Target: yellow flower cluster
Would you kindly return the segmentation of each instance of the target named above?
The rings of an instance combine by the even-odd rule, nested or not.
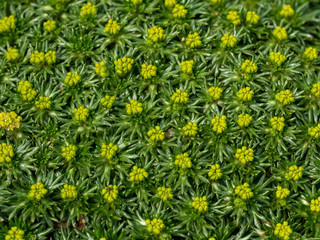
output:
[[[217,240],[214,238],[209,238],[209,240]],[[214,0],[216,1],[218,0]]]
[[[130,181],[139,183],[140,182],[147,178],[148,178],[148,174],[143,168],[139,168],[136,166],[134,166],[132,171],[131,171],[129,175],[130,177]]]
[[[246,22],[247,24],[251,24],[253,25],[258,23],[260,19],[259,15],[256,12],[252,11],[248,11],[246,15]]]
[[[30,62],[34,64],[38,64],[39,65],[44,63],[45,61],[45,56],[44,52],[43,52],[36,51],[32,53],[30,58]]]
[[[178,155],[175,157],[175,162],[173,163],[183,170],[187,170],[185,169],[191,168],[192,165],[191,158],[190,158],[188,153],[185,153]]]
[[[229,12],[227,16],[227,20],[231,22],[234,25],[238,25],[242,22],[241,21],[239,14],[235,11],[229,11]]]
[[[208,90],[209,95],[211,99],[215,100],[219,100],[221,96],[223,91],[222,88],[217,87],[213,86],[214,87],[210,87]]]
[[[293,93],[288,89],[286,90],[280,91],[280,92],[276,94],[275,99],[279,102],[284,105],[287,105],[293,103],[294,101]]]
[[[280,12],[280,16],[285,17],[283,18],[288,18],[293,16],[295,12],[294,11],[292,7],[290,6],[292,5],[284,5]]]
[[[182,130],[186,136],[188,136],[192,137],[196,135],[198,130],[197,123],[195,122],[191,122],[191,121],[187,123],[182,129]]]
[[[0,19],[0,34],[6,34],[14,31],[16,27],[16,21],[17,21],[15,17],[16,16],[10,15],[9,17],[5,17],[2,19]]]
[[[111,35],[115,35],[119,33],[121,28],[120,24],[115,20],[109,19],[107,24],[106,25],[104,31],[105,29],[106,34]]]
[[[248,127],[252,121],[253,117],[248,114],[240,114],[238,117],[238,121],[237,121],[239,126],[242,127]]]
[[[281,132],[285,126],[284,121],[285,121],[284,117],[274,117],[270,119],[270,123],[273,130]]]
[[[278,185],[276,193],[276,197],[279,199],[284,199],[288,197],[290,193],[290,190],[286,188],[281,188],[283,187],[279,186]]]
[[[169,188],[163,187],[158,187],[157,190],[157,194],[164,202],[173,198],[172,190],[169,186]]]
[[[101,150],[101,156],[105,158],[106,159],[108,163],[112,163],[112,160],[116,154],[118,150],[118,146],[112,143],[107,144],[109,145],[104,144],[102,145]]]
[[[146,220],[147,227],[147,231],[156,235],[159,235],[161,232],[165,227],[165,226],[162,220],[160,219],[156,219],[155,217],[152,221],[149,219]]]
[[[14,226],[14,227],[11,228],[6,235],[4,240],[24,240],[24,231],[20,229],[19,228]]]
[[[77,85],[81,80],[81,76],[77,73],[68,72],[66,77],[64,81],[65,84],[71,87]]]
[[[313,212],[320,212],[320,197],[316,198],[318,199],[312,199],[310,203],[310,210]]]
[[[51,20],[44,22],[43,25],[46,31],[51,32],[53,32],[56,28],[56,21],[49,21]]]
[[[75,199],[77,197],[77,193],[76,186],[65,184],[62,190],[61,191],[61,196],[63,199],[70,200]]]
[[[319,97],[320,95],[320,82],[313,84],[313,86],[311,90],[311,92],[315,97]]]
[[[153,128],[147,132],[147,134],[149,138],[150,141],[154,143],[161,141],[163,141],[165,137],[165,132],[159,127],[161,126],[155,126],[157,127]]]
[[[54,51],[50,51],[45,54],[44,52],[35,51],[31,54],[30,59],[30,63],[38,65],[42,65],[46,63],[46,64],[51,65],[56,62],[57,57],[56,56],[56,52]]]
[[[308,134],[312,137],[315,138],[319,138],[320,136],[320,124],[317,125],[317,126],[309,128],[308,130]]]
[[[7,145],[6,143],[2,143],[0,146],[0,165],[4,163],[6,163],[11,162],[14,155],[14,153],[12,145]]]
[[[136,6],[140,5],[143,1],[144,0],[131,0],[131,3]]]
[[[180,63],[180,67],[181,71],[185,74],[187,74],[191,75],[193,71],[194,61],[192,60],[188,60],[190,61],[185,61]]]
[[[187,47],[192,49],[195,48],[200,47],[202,44],[201,38],[199,34],[200,33],[194,32],[196,33],[190,34],[188,35],[186,39],[186,45]]]
[[[101,63],[96,63],[95,65],[96,69],[95,69],[97,74],[102,77],[106,77],[107,75],[107,67],[105,62],[103,61],[99,62]]]
[[[116,97],[115,96],[111,96],[107,95],[100,100],[101,105],[107,108],[107,109],[111,109],[115,101]]]
[[[89,109],[84,107],[85,106],[80,106],[79,108],[75,108],[74,111],[74,120],[80,122],[85,122],[87,119],[89,115]]]
[[[18,60],[20,56],[19,53],[18,49],[10,48],[9,48],[7,52],[5,54],[6,59],[9,61],[14,61]]]
[[[220,167],[220,165],[218,164],[213,164],[215,165],[211,165],[211,167],[208,173],[209,178],[214,181],[220,179],[222,177],[222,173]]]
[[[165,0],[164,4],[166,8],[172,9],[177,3],[177,1],[175,0]]]
[[[118,195],[118,187],[115,185],[109,185],[109,186],[104,188],[101,193],[103,197],[103,199],[109,203],[109,204],[112,203],[117,199]]]
[[[219,134],[220,134],[227,129],[227,125],[226,116],[224,115],[220,116],[222,117],[217,116],[213,119],[212,119],[211,123],[213,127],[213,131]]]
[[[126,111],[128,115],[137,115],[141,114],[143,110],[142,103],[139,102],[135,100],[130,100],[130,104],[127,104],[126,107]]]
[[[274,37],[279,41],[281,41],[286,40],[288,36],[287,37],[287,33],[285,27],[283,27],[277,26],[275,30],[273,32]]]
[[[282,54],[280,53],[282,52],[271,52],[269,56],[270,60],[274,65],[279,67],[285,62],[287,58]]]
[[[216,6],[222,5],[224,2],[224,0],[211,0],[211,4],[212,3]],[[209,238],[209,240],[210,240],[210,239]]]
[[[28,197],[32,200],[36,200],[38,201],[42,199],[48,191],[44,186],[43,183],[39,182],[35,183],[37,184],[32,185],[30,190],[28,194]]]
[[[0,112],[0,127],[1,127],[8,131],[12,131],[15,129],[16,129],[20,128],[22,119],[22,117],[17,115],[15,112],[11,112],[7,113],[3,112]]]
[[[282,224],[280,223],[277,224],[274,231],[274,234],[280,238],[284,240],[289,240],[290,238],[291,233],[292,235],[292,230],[288,224],[287,220],[286,222],[285,220]]]
[[[292,166],[291,165],[287,171],[286,171],[285,175],[285,179],[288,180],[292,180],[296,181],[302,177],[303,172],[304,168],[303,167],[299,167],[299,168],[295,165]]]
[[[180,90],[182,89],[177,89],[175,93],[171,96],[171,101],[172,101],[177,104],[183,104],[188,102],[189,98],[189,96],[187,92]]]
[[[303,58],[307,60],[308,61],[313,61],[318,58],[317,50],[314,48],[310,47],[306,49],[303,54]]]
[[[221,38],[221,42],[220,46],[223,48],[231,48],[235,47],[237,43],[237,39],[234,35],[228,34],[227,33]]]
[[[208,210],[208,206],[207,197],[205,196],[201,197],[195,197],[194,201],[192,203],[192,207],[199,213],[206,212]]]
[[[23,100],[25,101],[29,101],[30,102],[34,100],[37,94],[37,91],[33,89],[33,88],[32,84],[28,81],[20,81],[18,85],[17,90],[21,95]]]
[[[254,92],[250,87],[246,87],[241,89],[236,93],[238,94],[236,94],[239,100],[242,101],[251,101],[253,97],[254,93]]]
[[[239,196],[242,200],[247,200],[253,197],[254,195],[248,183],[243,183],[245,184],[236,187],[235,190],[235,194]]]
[[[242,63],[240,68],[241,72],[245,73],[246,74],[252,74],[257,72],[258,68],[256,64],[252,61],[247,59],[248,60],[246,60]]]
[[[157,44],[164,41],[166,37],[166,33],[165,35],[164,32],[163,28],[162,28],[158,26],[154,26],[154,27],[148,29],[147,32],[148,34],[146,42],[148,45],[152,45]]]
[[[80,16],[87,19],[88,18],[92,18],[96,16],[97,12],[97,7],[90,2],[89,1],[86,5],[82,6]]]
[[[62,147],[62,157],[64,157],[67,162],[68,160],[68,162],[74,159],[76,155],[76,153],[78,149],[75,145],[67,145],[69,146]]]
[[[132,70],[134,60],[130,58],[124,57],[122,59],[118,59],[114,61],[115,67],[115,69],[118,75],[123,76],[127,75],[126,74]]]
[[[39,96],[38,100],[35,101],[35,105],[37,109],[38,108],[42,110],[47,109],[49,109],[51,106],[52,102],[48,96],[47,97],[43,96]]]
[[[151,79],[151,78],[156,76],[157,74],[157,67],[151,64],[145,65],[147,64],[142,64],[142,66],[141,75],[142,75],[144,79]]]
[[[188,12],[183,5],[177,4],[176,4],[173,9],[172,12],[173,17],[177,19],[182,19],[186,18],[186,16]]]
[[[253,149],[252,148],[248,148],[245,146],[244,145],[241,149],[237,149],[236,152],[235,156],[241,163],[246,164],[253,161],[254,157]]]

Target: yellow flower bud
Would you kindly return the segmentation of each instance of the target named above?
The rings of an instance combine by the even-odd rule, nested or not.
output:
[[[185,170],[189,168],[191,168],[192,165],[191,158],[190,158],[188,153],[184,153],[176,156],[174,164],[176,165],[183,170]]]
[[[240,114],[238,117],[238,121],[237,121],[240,127],[248,127],[252,121],[252,116],[251,116],[248,114]]]
[[[67,145],[69,146],[62,147],[62,157],[64,157],[67,162],[68,160],[68,162],[72,160],[76,157],[76,153],[78,149],[75,145]]]
[[[64,83],[70,87],[72,87],[76,85],[81,81],[81,77],[80,75],[76,73],[68,72],[66,77]]]
[[[13,62],[18,60],[20,56],[19,53],[18,49],[10,48],[9,48],[7,52],[6,51],[5,56],[8,61],[12,61]]]
[[[5,236],[5,240],[24,240],[24,231],[15,226],[13,227],[9,230]]]
[[[199,213],[206,212],[208,210],[208,206],[207,197],[205,196],[201,197],[195,197],[194,201],[192,203],[192,207]]]
[[[144,78],[145,79],[150,79],[154,77],[156,77],[157,73],[157,67],[153,65],[149,64],[150,65],[142,64],[142,67],[141,74]]]
[[[20,93],[23,100],[26,101],[30,102],[34,100],[36,95],[37,95],[37,91],[33,89],[33,88],[32,84],[28,81],[20,81],[17,88],[17,92],[19,92]]]
[[[164,32],[163,28],[162,28],[158,26],[155,26],[147,30],[148,34],[146,42],[149,45],[153,46],[158,44],[164,41],[166,37],[166,33],[165,35]]]
[[[317,50],[314,48],[310,47],[308,48],[304,51],[304,52],[302,56],[305,60],[309,61],[313,61],[317,59],[318,57]]]
[[[6,163],[8,163],[12,161],[12,159],[14,156],[13,146],[11,145],[7,145],[6,143],[2,143],[0,146],[0,166]]]
[[[191,122],[191,121],[186,124],[188,125],[185,125],[182,129],[182,130],[186,136],[193,137],[197,134],[198,129],[197,124],[196,122]]]
[[[293,103],[295,101],[293,95],[293,94],[288,88],[287,90],[281,91],[275,95],[275,99],[280,103],[283,105],[287,105]]]
[[[278,186],[276,192],[276,197],[279,199],[284,199],[288,197],[290,193],[290,190],[286,189],[288,188],[283,188],[280,186]]]
[[[225,115],[220,116],[222,117],[217,116],[213,119],[212,119],[211,123],[213,127],[213,131],[219,134],[221,134],[223,132],[227,129],[227,123],[226,119],[227,119]]]
[[[82,6],[80,16],[86,19],[89,18],[93,18],[95,17],[97,13],[97,9],[95,5],[94,5],[90,2],[89,1],[86,5]]]
[[[275,66],[279,67],[285,62],[287,58],[285,56],[280,53],[282,52],[271,52],[269,56],[270,60]]]
[[[155,126],[157,127],[153,128],[147,132],[148,138],[149,136],[149,140],[153,143],[156,143],[160,141],[163,141],[165,137],[165,133],[164,132],[160,127],[161,126]]]
[[[149,219],[146,220],[147,227],[147,231],[154,234],[155,235],[159,235],[161,232],[165,227],[165,226],[162,220],[161,219],[157,219],[155,217],[152,221]]]
[[[295,165],[291,166],[290,166],[288,170],[285,173],[285,179],[289,181],[292,180],[296,181],[300,179],[301,178],[303,174],[303,169],[304,171],[303,167],[299,167],[299,168]]]
[[[52,31],[56,30],[56,21],[47,21],[43,23],[43,25],[46,31],[50,32],[54,32]]]
[[[111,109],[115,101],[116,97],[115,96],[111,96],[107,95],[105,97],[100,100],[101,105],[108,109]]]
[[[243,183],[245,184],[236,187],[235,190],[235,194],[241,198],[241,199],[245,201],[253,197],[254,195],[248,183]]]
[[[61,191],[61,197],[66,200],[72,200],[76,198],[77,197],[77,193],[76,186],[65,184],[62,190]]]
[[[102,62],[96,64],[95,66],[96,68],[96,72],[99,76],[104,77],[108,76],[107,75],[107,67],[105,62],[104,61],[100,61]]]
[[[238,25],[242,22],[241,21],[239,14],[235,11],[229,11],[229,12],[227,16],[227,20],[231,22],[234,25]]]
[[[178,19],[182,19],[186,18],[186,16],[188,12],[183,5],[177,4],[176,4],[173,9],[172,12],[174,18]]]
[[[292,17],[294,14],[295,13],[292,7],[290,6],[292,5],[284,5],[280,12],[280,16],[286,18]]]
[[[172,189],[170,188],[162,187],[158,187],[157,190],[157,194],[162,200],[163,201],[165,202],[172,199],[173,198]]]
[[[185,74],[187,74],[191,75],[193,71],[193,69],[194,61],[192,60],[188,61],[185,61],[180,63],[180,67],[181,71]]]
[[[222,177],[222,173],[220,167],[220,165],[218,164],[213,164],[215,165],[211,165],[211,167],[208,173],[209,178],[214,181],[220,179]]]
[[[20,128],[22,119],[22,117],[17,115],[15,112],[10,112],[8,113],[4,112],[0,112],[0,127],[4,128],[7,131],[12,131],[15,129],[16,129]]]
[[[47,188],[46,190],[43,184],[44,183],[39,182],[35,183],[37,184],[32,185],[30,190],[28,194],[28,198],[34,201],[38,201],[42,199],[43,197],[44,199],[44,197],[47,192]]]
[[[80,106],[79,108],[75,108],[74,111],[74,120],[80,122],[85,122],[87,119],[89,115],[89,109],[84,107],[85,106]]]
[[[35,101],[35,107],[41,109],[41,110],[48,109],[50,108],[52,103],[49,97],[41,96],[39,96],[38,100]]]
[[[189,96],[187,92],[180,90],[182,89],[177,89],[175,93],[171,96],[171,101],[177,104],[184,104],[188,102],[189,98]]]
[[[196,48],[201,46],[202,44],[201,38],[197,32],[196,32],[192,34],[189,34],[186,39],[186,46],[191,49]]]
[[[110,204],[114,202],[115,202],[116,198],[117,200],[118,194],[118,187],[115,185],[109,185],[109,186],[104,188],[101,192],[103,198],[106,202]]]
[[[292,230],[288,224],[288,222],[286,221],[284,221],[283,224],[279,223],[276,226],[274,232],[274,234],[280,238],[280,239],[285,240],[289,240],[290,238],[291,233],[292,235]]]
[[[242,164],[246,164],[253,161],[254,157],[253,149],[252,148],[248,148],[245,146],[244,145],[241,149],[237,149],[235,156]]]
[[[119,59],[114,61],[115,67],[115,69],[118,75],[123,76],[124,76],[131,71],[133,66],[134,60],[130,58],[124,57],[121,59]]]
[[[134,100],[130,100],[130,104],[127,104],[126,107],[126,111],[128,115],[139,115],[141,114],[143,110],[142,103],[139,102]]]
[[[230,34],[230,35],[226,33],[221,39],[221,45],[220,43],[221,48],[225,48],[223,49],[230,48],[234,48],[236,46],[237,42],[237,38],[233,35]]]
[[[129,175],[130,177],[130,181],[138,183],[146,179],[147,177],[148,179],[148,174],[143,168],[139,168],[136,166],[135,165]]]
[[[241,101],[251,101],[253,97],[254,93],[254,91],[249,88],[251,87],[248,87],[241,89],[237,92],[237,96],[240,102]]]
[[[106,159],[108,163],[113,163],[112,159],[113,159],[116,154],[118,150],[118,146],[112,143],[107,144],[109,145],[104,144],[102,145],[101,150],[101,156]]]
[[[282,41],[287,39],[288,35],[287,37],[287,33],[285,27],[283,27],[277,26],[275,30],[273,31],[273,35],[278,41]]]
[[[248,11],[246,17],[246,22],[247,24],[251,24],[254,25],[258,23],[260,19],[259,15],[257,15],[257,13],[253,11]]]
[[[119,33],[121,28],[121,27],[116,20],[109,19],[107,25],[105,26],[105,30],[106,34],[111,35],[115,35]]]
[[[222,94],[223,90],[221,88],[217,87],[213,87],[215,86],[211,87],[208,90],[209,95],[211,99],[215,100],[219,100]]]

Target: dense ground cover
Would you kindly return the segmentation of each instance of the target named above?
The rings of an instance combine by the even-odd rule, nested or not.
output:
[[[1,0],[0,8],[0,239],[12,240],[25,239],[170,239],[222,240],[231,239],[320,239],[320,159],[319,155],[320,133],[319,105],[320,97],[319,54],[320,42],[320,3],[316,0],[271,1],[267,0],[105,0],[97,1],[46,0]]]

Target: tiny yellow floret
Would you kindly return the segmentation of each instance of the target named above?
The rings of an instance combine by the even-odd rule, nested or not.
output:
[[[199,213],[206,212],[208,210],[208,206],[207,197],[205,196],[201,197],[195,197],[193,202],[192,203],[192,207]]]
[[[169,188],[163,187],[158,187],[157,190],[157,194],[162,200],[163,201],[165,202],[172,199],[173,197],[172,190],[169,186]]]
[[[187,92],[183,91],[180,89],[176,89],[176,91],[171,97],[171,101],[176,104],[184,104],[188,102],[189,98],[189,96]]]
[[[76,186],[65,184],[62,190],[61,191],[61,197],[66,200],[72,200],[76,198],[77,197],[77,193]]]
[[[36,184],[32,185],[30,190],[28,194],[28,198],[35,201],[38,201],[42,199],[48,191],[43,184],[44,183],[38,182]]]
[[[278,41],[282,41],[287,39],[288,35],[287,37],[287,33],[285,27],[283,27],[277,26],[275,30],[273,31],[273,35]]]
[[[303,167],[299,167],[299,168],[295,165],[291,166],[290,166],[288,170],[285,173],[285,179],[290,181],[291,180],[297,181],[298,180],[302,177],[304,168]]]
[[[154,234],[155,235],[159,235],[161,232],[165,227],[165,226],[163,222],[163,220],[154,218],[153,220],[147,219],[146,221],[147,227],[147,231]]]
[[[126,105],[126,111],[128,115],[139,115],[141,114],[143,110],[142,103],[139,102],[135,100],[130,100],[130,103]]]
[[[135,165],[129,175],[130,177],[130,181],[138,183],[146,179],[147,177],[148,179],[148,174],[143,168],[139,168],[136,166]]]
[[[11,228],[7,233],[4,240],[24,240],[24,231],[15,226],[13,227],[11,227]]]
[[[211,165],[211,167],[208,173],[209,178],[214,181],[220,179],[222,176],[223,175],[221,171],[220,166],[219,164],[213,164],[215,165]]]
[[[104,31],[105,29],[106,34],[111,35],[115,35],[119,33],[121,28],[120,24],[115,20],[109,19],[107,24],[106,25]]]
[[[150,79],[154,77],[156,77],[157,73],[157,67],[151,64],[145,65],[147,64],[142,64],[142,66],[141,75],[142,75],[144,79]]]
[[[295,101],[294,98],[293,93],[288,89],[286,90],[281,91],[275,95],[275,99],[280,103],[283,105],[287,105],[293,103]]]
[[[252,148],[248,148],[245,146],[244,146],[241,148],[236,150],[236,154],[235,155],[236,159],[238,159],[242,164],[246,164],[253,161],[254,157],[253,149]]]
[[[280,239],[285,240],[289,240],[290,238],[291,233],[292,235],[292,230],[288,224],[287,220],[286,222],[285,220],[282,224],[280,223],[277,224],[274,231],[274,234],[280,238]]]
[[[235,190],[235,194],[241,198],[241,199],[245,201],[253,197],[254,195],[248,183],[243,183],[245,184],[236,187]]]
[[[192,34],[190,33],[187,37],[185,42],[187,47],[191,49],[199,47],[202,45],[201,37],[200,37],[199,33],[196,32]]]
[[[189,168],[191,168],[192,165],[191,158],[190,158],[188,153],[185,153],[178,155],[175,157],[175,161],[174,164],[178,166],[180,169],[185,170]]]
[[[219,134],[220,134],[226,130],[227,128],[227,123],[226,119],[227,119],[225,115],[220,116],[222,117],[217,116],[213,119],[212,119],[211,123],[213,127],[213,131]]]
[[[241,21],[239,14],[235,11],[229,11],[228,15],[227,16],[227,20],[230,22],[234,25],[238,25],[242,22]]]
[[[62,157],[64,157],[67,162],[71,161],[76,157],[76,153],[78,149],[75,145],[70,145],[62,147]]]
[[[187,123],[182,129],[183,132],[185,136],[193,137],[196,136],[198,129],[197,123],[195,122],[191,122],[191,121]]]
[[[109,185],[109,186],[104,188],[101,192],[102,195],[104,200],[108,203],[110,204],[111,203],[115,202],[116,198],[117,200],[118,194],[118,187],[115,185]]]

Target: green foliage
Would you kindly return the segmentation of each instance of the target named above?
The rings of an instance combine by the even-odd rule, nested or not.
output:
[[[28,0],[18,1],[0,0],[0,239],[22,239],[10,238],[16,231],[25,239],[194,239],[198,240],[293,239],[320,239],[320,234],[320,60],[318,56],[320,45],[320,5],[318,0],[133,0]],[[66,198],[60,193],[66,184],[75,187],[72,197]],[[289,195],[281,198],[277,190],[279,186]],[[284,232],[282,228],[287,223],[292,232]],[[162,186],[167,191],[165,196],[158,193]],[[273,31],[278,27],[285,28],[278,32]]]

